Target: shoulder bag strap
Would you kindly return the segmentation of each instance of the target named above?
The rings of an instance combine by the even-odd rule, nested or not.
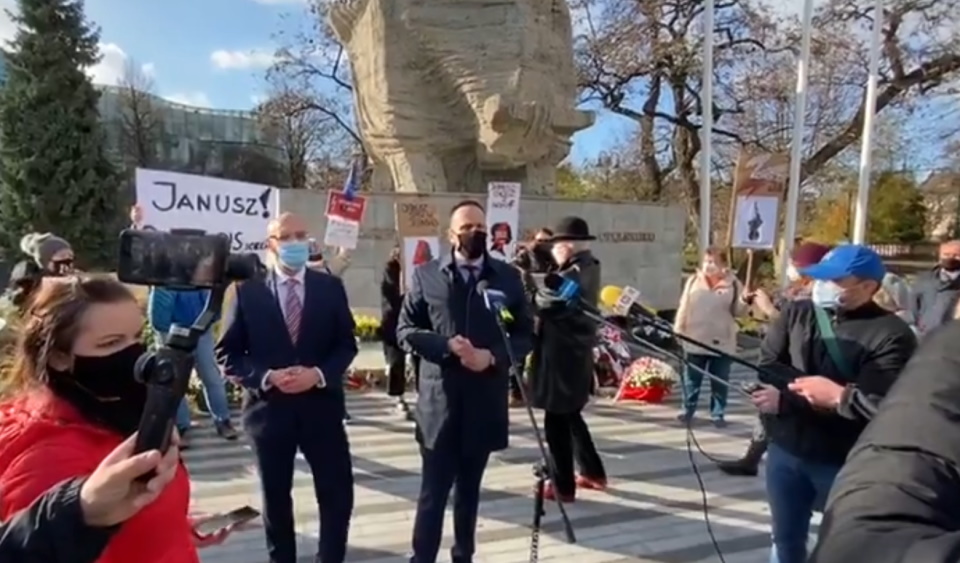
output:
[[[814,306],[814,311],[819,332],[822,339],[833,362],[845,377],[850,378],[854,375],[846,358],[842,352],[835,332],[828,314],[822,307]]]

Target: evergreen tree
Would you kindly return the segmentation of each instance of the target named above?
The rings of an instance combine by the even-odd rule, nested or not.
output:
[[[0,90],[0,243],[6,251],[16,250],[21,236],[30,231],[53,232],[71,242],[80,261],[88,265],[112,263],[119,222],[119,177],[105,154],[98,110],[99,94],[84,71],[99,61],[98,32],[84,17],[82,0],[18,0],[18,12],[12,16],[20,30],[6,51],[7,81]]]

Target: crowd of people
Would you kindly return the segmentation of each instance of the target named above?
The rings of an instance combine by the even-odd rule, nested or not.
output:
[[[737,353],[737,319],[751,309],[769,322],[761,344],[759,384],[750,397],[760,416],[745,458],[719,465],[729,475],[756,476],[763,455],[773,537],[772,560],[785,563],[805,562],[812,513],[827,510],[813,562],[830,563],[870,552],[869,561],[953,561],[960,543],[959,439],[953,440],[950,425],[959,415],[960,385],[949,376],[960,360],[950,345],[960,307],[960,241],[942,244],[939,264],[912,285],[886,271],[880,256],[865,246],[799,244],[791,257],[788,289],[775,296],[738,280],[720,249],[705,250],[699,269],[685,282],[674,320],[687,360],[678,419],[686,425],[696,414],[703,371],[710,372],[710,420],[719,428],[725,421],[731,355]],[[206,303],[206,292],[150,288],[146,318],[132,292],[116,280],[77,273],[70,243],[52,234],[31,234],[20,244],[27,258],[15,267],[6,298],[16,307],[16,339],[0,402],[0,519],[5,521],[0,549],[5,561],[199,562],[198,549],[228,540],[233,526],[205,536],[189,513],[191,482],[176,453],[189,444],[190,412],[185,403],[176,416],[175,448],[133,456],[132,443],[146,400],[146,389],[133,378],[134,365],[146,349],[141,336],[145,319],[160,344],[173,324],[191,325]],[[489,255],[484,208],[469,199],[450,210],[449,252],[417,268],[405,284],[398,247],[387,260],[382,279],[383,321],[380,328],[391,395],[401,415],[413,421],[421,458],[421,486],[412,534],[412,563],[434,563],[438,558],[448,497],[455,494],[453,562],[473,561],[481,484],[491,453],[507,447],[509,408],[526,399],[544,413],[544,433],[553,468],[545,497],[575,503],[578,489],[605,490],[609,480],[582,413],[595,389],[593,354],[598,325],[543,286],[538,276],[553,272],[578,284],[583,301],[597,305],[602,266],[589,247],[593,237],[585,220],[570,216],[543,230],[508,263]],[[302,452],[313,476],[320,522],[316,561],[345,562],[355,495],[343,379],[358,351],[353,318],[340,276],[350,263],[348,251],[325,262],[303,218],[287,212],[269,224],[267,276],[239,283],[222,317],[219,339],[205,333],[195,352],[195,370],[217,433],[228,441],[238,439],[224,388],[224,376],[243,388],[242,431],[252,444],[260,483],[267,557],[274,563],[298,561],[291,492],[296,454]],[[479,292],[495,289],[508,313],[507,338]],[[408,360],[415,371],[416,405],[406,403]],[[509,367],[516,360],[528,377],[511,379]],[[138,478],[151,469],[156,476],[146,485]],[[140,213],[134,208],[130,220],[137,229]],[[911,362],[919,340],[925,346]]]

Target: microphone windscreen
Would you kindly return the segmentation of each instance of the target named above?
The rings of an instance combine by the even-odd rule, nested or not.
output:
[[[561,275],[554,273],[548,273],[544,278],[544,286],[548,289],[552,291],[558,291],[564,283],[564,279]]]
[[[614,308],[617,304],[623,292],[621,288],[614,286],[606,286],[601,290],[600,297],[600,302],[605,306],[609,308]]]

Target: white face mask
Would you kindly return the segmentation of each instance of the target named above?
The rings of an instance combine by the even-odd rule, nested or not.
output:
[[[715,275],[719,273],[721,269],[716,263],[712,262],[704,263],[702,269],[705,274],[711,275]]]
[[[794,282],[798,281],[801,277],[801,276],[796,267],[792,264],[788,264],[786,271],[786,276],[789,281]]]
[[[811,295],[811,299],[815,305],[823,308],[834,309],[841,307],[843,303],[843,299],[844,289],[832,281],[828,281],[816,280],[813,285]]]

